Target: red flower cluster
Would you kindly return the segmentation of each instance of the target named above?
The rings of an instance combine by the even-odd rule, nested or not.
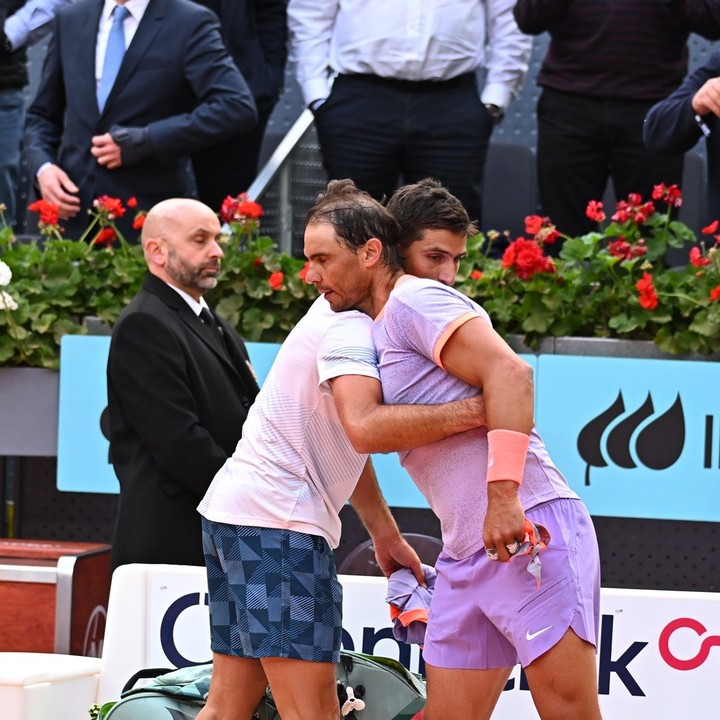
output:
[[[616,204],[616,211],[612,216],[612,221],[621,223],[632,220],[639,225],[645,222],[647,219],[656,209],[652,201],[643,202],[641,195],[634,193],[629,193],[627,201],[618,201]]]
[[[28,210],[39,213],[40,217],[40,223],[43,225],[57,225],[59,221],[59,207],[47,201],[40,199],[28,206]]]
[[[277,271],[272,273],[269,277],[268,282],[271,288],[276,291],[280,290],[283,284],[284,279],[284,275],[282,271]]]
[[[533,235],[538,242],[542,244],[552,244],[560,235],[555,226],[548,217],[544,217],[537,215],[533,215],[525,217],[525,229],[527,233]]]
[[[603,210],[603,203],[595,200],[591,200],[588,204],[586,210],[586,217],[593,221],[598,222],[602,222],[607,218]]]
[[[689,253],[689,259],[691,263],[694,267],[700,267],[705,266],[710,264],[711,262],[710,258],[706,257],[703,257],[701,249],[696,246],[692,247]]]
[[[702,234],[714,235],[713,236],[716,242],[716,244],[720,244],[720,234],[714,234],[717,232],[720,222],[716,219],[709,225],[701,229]]]
[[[125,214],[126,210],[120,199],[105,195],[97,197],[93,202],[93,206],[99,211],[107,214],[108,219],[113,219],[122,217]]]
[[[658,297],[654,286],[652,277],[649,273],[645,272],[640,280],[637,281],[636,288],[639,293],[639,300],[640,304],[644,309],[651,310],[657,307],[658,303]]]
[[[477,281],[483,278],[483,274],[480,270],[476,269],[474,269],[470,274],[470,278]]]
[[[117,234],[113,228],[105,227],[99,231],[91,243],[91,244],[96,246],[103,245],[106,247],[111,247],[117,238]]]
[[[306,262],[302,269],[299,271],[298,276],[306,283],[307,283],[306,276],[309,269],[309,262]]]
[[[631,260],[637,257],[644,256],[647,252],[647,248],[644,239],[640,238],[634,246],[621,236],[619,238],[608,243],[608,253],[623,260]]]
[[[709,296],[711,301],[714,302],[720,300],[720,285],[718,285],[710,291],[710,295]]]
[[[682,205],[682,192],[677,184],[666,186],[663,184],[653,186],[652,199],[662,201],[668,205],[678,208]]]
[[[221,220],[225,223],[240,222],[247,220],[257,220],[263,213],[263,207],[258,203],[248,199],[247,193],[242,193],[236,197],[227,196],[223,202],[220,211]]]
[[[527,279],[540,272],[554,272],[554,266],[551,259],[544,255],[541,246],[538,242],[519,237],[508,246],[503,255],[501,263],[503,268],[512,268],[521,279]]]
[[[133,220],[132,227],[135,230],[140,230],[143,228],[147,215],[147,213],[143,211],[138,212]]]

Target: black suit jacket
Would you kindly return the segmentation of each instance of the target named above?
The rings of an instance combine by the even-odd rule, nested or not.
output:
[[[287,57],[287,0],[196,0],[215,12],[219,18],[225,44],[252,91],[258,110],[258,123],[256,128],[193,154],[193,165],[199,198],[214,209],[219,209],[224,197],[246,191],[257,175],[259,157],[268,121],[283,88],[285,64]]]
[[[647,114],[644,125],[644,140],[646,145],[652,149],[661,151],[683,153],[689,150],[704,136],[692,107],[692,99],[696,93],[709,79],[720,76],[720,53],[714,53],[702,66],[687,76],[680,87],[664,100],[654,105]],[[711,219],[720,217],[720,119],[712,114],[701,118],[711,133],[707,138],[708,182],[708,217]]]
[[[202,565],[201,524],[196,508],[214,476],[234,450],[250,407],[259,389],[246,361],[247,353],[242,340],[228,323],[220,319],[228,352],[218,331],[203,324],[184,300],[175,290],[153,275],[148,275],[140,292],[120,316],[113,331],[107,369],[111,460],[120,483],[120,501],[112,549],[113,567],[129,562],[160,562]]]
[[[82,211],[73,221],[64,222],[70,235],[77,237],[88,223],[87,211],[95,197],[105,194],[125,200],[135,195],[141,208],[146,210],[162,199],[190,194],[186,158],[193,152],[253,127],[256,121],[256,109],[249,88],[225,48],[216,15],[190,0],[151,0],[126,52],[117,78],[101,114],[96,101],[95,63],[96,41],[103,0],[79,0],[57,13],[36,97],[27,112],[25,140],[28,167],[34,178],[42,163],[54,162],[65,170],[81,191]],[[123,166],[111,171],[98,164],[90,151],[92,137],[121,127],[132,130],[127,140],[122,142]]]
[[[214,11],[219,18],[223,37],[227,48],[247,82],[259,109],[273,108],[283,90],[285,65],[287,58],[287,0],[195,0]]]

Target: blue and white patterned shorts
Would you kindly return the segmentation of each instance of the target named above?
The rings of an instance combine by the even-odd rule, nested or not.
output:
[[[324,538],[292,531],[215,523],[202,518],[203,542],[208,579],[212,650],[217,653],[247,658],[278,657],[333,663],[339,660],[342,626],[342,587],[338,581],[333,553]]]

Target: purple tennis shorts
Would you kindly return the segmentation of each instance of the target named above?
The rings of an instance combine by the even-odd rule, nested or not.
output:
[[[582,639],[597,647],[600,589],[600,567],[597,541],[591,519],[583,503],[573,499],[557,499],[534,507],[525,513],[529,519],[546,527],[552,536],[548,548],[541,552],[542,577],[539,589],[535,578],[527,571],[528,556],[519,556],[506,563],[489,560],[483,547],[467,558],[455,561],[443,552],[436,562],[437,579],[431,605],[423,655],[425,661],[435,667],[451,669],[488,669],[514,666],[519,660],[524,667],[556,645],[570,628]]]

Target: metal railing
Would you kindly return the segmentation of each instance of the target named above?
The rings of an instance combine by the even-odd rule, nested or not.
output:
[[[313,202],[317,193],[325,186],[326,180],[314,126],[312,112],[304,110],[290,129],[284,136],[248,189],[248,196],[263,205],[262,233],[273,238],[281,251],[298,256],[302,256],[302,237],[306,210]]]

